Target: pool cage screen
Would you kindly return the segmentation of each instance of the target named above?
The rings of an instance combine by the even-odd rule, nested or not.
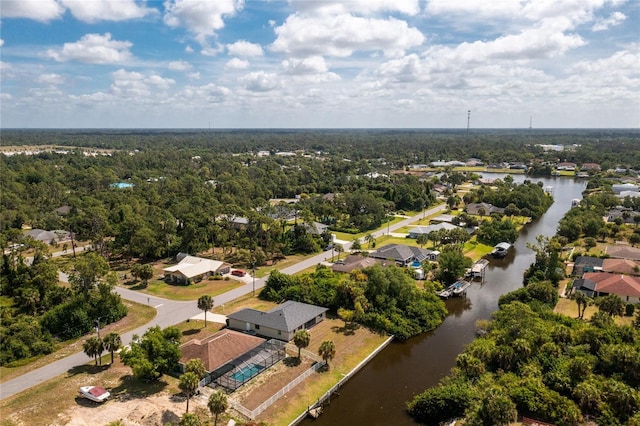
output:
[[[286,357],[285,347],[286,343],[275,339],[271,339],[263,343],[259,346],[217,369],[211,373],[212,379],[219,385],[229,390],[234,391],[241,386],[259,374]]]

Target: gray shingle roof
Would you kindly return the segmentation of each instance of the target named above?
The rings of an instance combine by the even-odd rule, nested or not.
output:
[[[429,250],[417,247],[398,244],[388,244],[369,254],[369,257],[384,259],[392,259],[399,262],[407,262],[411,259],[414,258],[419,261],[423,261],[432,252]]]
[[[292,301],[288,301],[267,312],[264,312],[252,309],[243,309],[228,316],[229,318],[275,329],[290,332],[303,325],[308,321],[327,311],[329,309],[304,303]]]

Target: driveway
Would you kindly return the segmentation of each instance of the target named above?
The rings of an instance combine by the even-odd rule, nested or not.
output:
[[[125,299],[154,307],[157,312],[156,317],[150,322],[121,336],[124,345],[130,344],[133,334],[142,335],[149,328],[153,326],[167,327],[204,314],[197,306],[197,301],[174,301],[157,297],[120,287],[116,287],[115,291]],[[75,366],[84,364],[92,360],[82,352],[79,352],[0,384],[0,400],[8,397],[66,372]],[[214,298],[215,306],[223,305],[249,293],[255,293],[265,285],[265,278],[254,278],[247,275],[241,280],[245,285],[236,288]],[[426,215],[431,215],[446,209],[446,205],[440,205],[390,226],[384,229],[371,233],[376,238],[387,233],[408,225],[420,219]],[[294,274],[323,262],[330,257],[330,252],[323,252],[280,271],[286,274]],[[345,251],[349,250],[352,243],[348,242],[344,246]],[[213,314],[208,314],[206,319],[213,318]]]

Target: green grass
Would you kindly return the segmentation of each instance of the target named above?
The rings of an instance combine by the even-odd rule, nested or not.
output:
[[[245,283],[231,279],[227,280],[210,280],[206,279],[198,283],[187,285],[177,285],[169,284],[163,281],[157,280],[150,281],[146,287],[139,283],[131,287],[132,290],[137,290],[145,293],[172,300],[186,301],[195,300],[204,295],[216,296],[227,292],[245,284]]]

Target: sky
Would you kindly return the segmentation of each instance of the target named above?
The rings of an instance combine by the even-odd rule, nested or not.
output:
[[[123,0],[0,0],[0,128],[455,128],[635,128],[640,128],[640,0],[286,0],[177,0],[155,1]]]

